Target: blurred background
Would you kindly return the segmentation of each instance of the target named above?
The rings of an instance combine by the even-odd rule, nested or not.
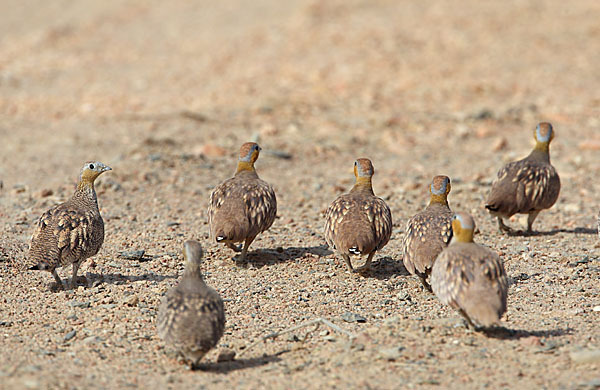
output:
[[[55,351],[52,342],[36,344],[48,331],[36,315],[57,321],[60,342],[70,325],[62,314],[71,295],[46,294],[47,273],[18,273],[36,221],[44,210],[70,197],[84,160],[99,160],[114,168],[98,180],[98,196],[107,236],[100,254],[79,273],[123,279],[105,296],[118,302],[124,290],[137,292],[143,305],[153,309],[172,278],[158,284],[153,275],[175,275],[181,271],[180,250],[183,239],[197,238],[205,244],[209,283],[237,302],[228,304],[229,333],[224,341],[238,347],[285,320],[296,321],[313,314],[337,319],[344,310],[358,310],[354,300],[381,317],[369,319],[369,327],[399,313],[406,315],[396,326],[395,336],[407,329],[421,329],[401,342],[414,352],[414,365],[389,363],[324,341],[305,358],[319,352],[332,371],[322,371],[318,359],[310,365],[300,358],[292,376],[260,369],[236,370],[227,375],[202,373],[205,380],[259,379],[232,388],[266,388],[272,379],[314,381],[316,372],[334,379],[323,387],[395,388],[398,383],[456,386],[457,377],[474,387],[570,388],[597,376],[593,366],[572,366],[562,345],[587,346],[597,341],[598,274],[590,256],[599,246],[596,231],[600,169],[600,1],[524,0],[486,1],[312,0],[192,1],[0,0],[0,231],[0,268],[6,317],[21,325],[2,328],[7,347],[0,368],[19,388],[25,360],[43,367],[31,371],[44,387],[99,386],[99,380],[109,388],[129,387],[128,376],[154,387],[177,387],[162,369],[197,387],[197,378],[168,363],[154,342],[132,341],[131,353],[111,346],[123,344],[121,336],[108,336],[99,360],[87,344],[78,347],[91,374],[83,378],[70,355],[60,352],[37,353],[42,348]],[[414,294],[418,282],[401,273],[391,277],[386,270],[401,263],[405,221],[426,205],[431,178],[439,173],[452,177],[451,208],[472,213],[479,229],[477,240],[500,253],[519,288],[511,287],[508,319],[510,328],[532,330],[532,347],[518,341],[465,337],[463,330],[436,325],[440,308],[427,294]],[[334,258],[309,251],[323,246],[323,213],[334,198],[351,187],[353,162],[358,157],[370,157],[375,167],[374,191],[388,202],[394,217],[393,238],[376,261],[381,278],[348,278]],[[278,200],[278,220],[253,244],[256,269],[242,270],[233,265],[230,252],[208,241],[207,200],[213,187],[233,174],[239,145],[253,139],[264,148],[256,165],[259,176],[274,185]],[[497,234],[496,223],[482,207],[494,177],[503,164],[529,154],[534,128],[539,121],[551,121],[556,133],[550,156],[561,177],[562,189],[558,203],[535,220],[542,236],[510,238]],[[314,288],[317,277],[320,289],[334,294],[339,305],[314,305],[308,311],[298,299],[298,288]],[[113,325],[130,319],[129,310],[101,309],[94,305],[85,315],[86,327],[101,327],[95,310],[102,310]],[[144,249],[155,260],[136,265],[119,258],[121,251]],[[129,333],[155,335],[152,309],[137,314],[143,325]],[[265,304],[260,284],[285,290],[284,297]],[[372,328],[379,346],[397,345],[392,333]],[[411,299],[377,305],[407,290],[417,305],[403,306]],[[372,371],[361,382],[348,373]],[[354,360],[353,366],[336,364],[338,356]],[[509,223],[516,228],[524,221],[515,216]],[[538,350],[539,337],[551,340]],[[30,302],[45,302],[32,311]],[[95,289],[83,290],[92,300]]]
[[[461,2],[460,6],[444,1],[204,1],[126,1],[120,2],[3,0],[0,28],[0,178],[7,186],[35,184],[42,174],[50,176],[46,184],[64,183],[65,177],[73,177],[84,160],[97,159],[119,165],[169,150],[210,158],[231,158],[242,141],[259,140],[267,149],[288,157],[310,156],[325,163],[349,165],[359,155],[367,155],[389,175],[403,169],[427,180],[442,166],[452,177],[491,180],[500,163],[526,154],[532,141],[531,132],[538,120],[552,121],[557,132],[553,157],[559,156],[563,172],[586,165],[586,154],[600,149],[600,3],[593,1],[566,2],[554,1]],[[311,165],[295,165],[298,174],[311,171]]]

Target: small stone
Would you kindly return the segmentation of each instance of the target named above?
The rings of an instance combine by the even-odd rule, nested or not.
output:
[[[63,340],[66,342],[70,341],[72,339],[76,336],[76,330],[72,330],[65,335]]]
[[[43,189],[40,194],[40,197],[47,197],[53,195],[53,190],[51,189]]]
[[[236,352],[228,348],[224,348],[222,349],[221,349],[217,357],[217,362],[226,362],[233,361],[236,355]]]
[[[600,312],[600,306],[596,306],[591,309],[595,312]]]
[[[128,297],[124,299],[123,303],[129,306],[137,306],[138,302],[139,304],[139,299],[137,295],[133,294]]]
[[[89,336],[84,339],[83,338],[83,343],[86,344],[95,344],[103,340],[97,336],[91,335],[93,336]]]
[[[80,308],[89,308],[91,304],[91,302],[89,301],[84,302],[76,301],[71,301],[67,303],[70,306]]]
[[[225,148],[209,143],[203,145],[196,149],[196,153],[208,157],[222,157],[226,155],[227,154],[227,150]]]
[[[530,336],[528,337],[522,338],[520,341],[521,345],[528,346],[533,346],[537,347],[542,346],[542,344],[539,337],[535,336]]]
[[[398,360],[402,355],[402,351],[405,349],[401,346],[396,346],[398,347],[379,349],[379,357],[385,360],[392,361]]]
[[[495,139],[493,143],[492,150],[496,152],[505,149],[507,145],[507,141],[506,138],[502,137],[499,137]]]
[[[573,362],[577,364],[598,363],[600,362],[600,348],[595,350],[587,350],[575,351],[570,353],[570,357]]]
[[[140,260],[144,257],[145,251],[146,250],[131,250],[129,251],[122,251],[119,253],[119,257],[130,260]]]
[[[357,322],[358,323],[364,323],[367,321],[366,318],[358,314],[350,312],[345,312],[341,317],[343,321],[351,323]]]
[[[300,341],[300,340],[297,335],[293,334],[291,334],[287,337],[287,341],[290,342],[296,342]]]

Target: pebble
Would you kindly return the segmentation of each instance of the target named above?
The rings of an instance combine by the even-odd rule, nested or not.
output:
[[[401,346],[395,346],[397,347],[389,348],[384,348],[379,350],[379,357],[385,360],[392,361],[398,360],[402,355],[402,351],[405,349]]]
[[[129,306],[137,306],[138,302],[139,304],[139,299],[137,295],[133,294],[123,300],[123,303]]]
[[[570,357],[573,362],[577,364],[600,363],[600,349],[596,349],[594,350],[588,350],[574,351],[570,353]]]
[[[591,309],[595,312],[600,312],[600,306],[596,306]]]
[[[76,330],[72,330],[65,335],[63,340],[66,342],[70,341],[72,339],[76,336]]]
[[[360,323],[364,323],[367,321],[366,318],[358,314],[350,312],[345,312],[341,317],[343,321],[350,323],[354,323],[355,322]]]
[[[235,360],[236,352],[228,348],[224,348],[222,349],[221,349],[217,357],[217,362],[227,362]]]
[[[81,308],[89,308],[91,304],[91,302],[89,301],[84,302],[76,301],[71,301],[67,303],[69,306]]]

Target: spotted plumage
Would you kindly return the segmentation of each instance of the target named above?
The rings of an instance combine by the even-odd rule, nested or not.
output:
[[[533,134],[537,144],[530,154],[524,159],[509,163],[500,170],[493,184],[485,206],[493,216],[497,217],[500,230],[510,232],[510,228],[504,224],[503,218],[508,218],[517,213],[528,214],[528,221],[527,232],[532,232],[532,225],[538,214],[543,210],[552,207],[558,198],[561,186],[559,177],[555,169],[550,162],[549,145],[555,135],[550,123],[539,123]]]
[[[168,291],[160,304],[157,319],[157,332],[166,345],[174,349],[184,357],[192,367],[196,366],[205,354],[217,344],[224,332],[225,320],[224,304],[219,294],[213,289],[206,285],[201,275],[201,269],[202,247],[197,241],[185,241],[183,250],[185,262],[185,271],[179,283]]]
[[[209,224],[212,239],[222,243],[237,252],[241,250],[235,244],[243,241],[244,245],[241,251],[240,261],[244,261],[249,247],[256,236],[270,228],[275,219],[277,211],[277,203],[275,193],[271,185],[259,178],[254,167],[254,163],[258,157],[261,149],[256,143],[250,142],[241,145],[237,169],[234,176],[217,186],[210,195],[208,212]]]
[[[452,229],[451,222],[453,214],[447,202],[447,196],[451,189],[450,179],[446,176],[435,176],[429,188],[430,195],[430,201],[427,207],[421,212],[412,217],[407,223],[406,233],[403,242],[403,261],[406,268],[412,275],[417,275],[427,290],[432,291],[427,280],[434,262],[438,255],[449,243],[452,236]]]
[[[76,286],[78,268],[84,260],[97,254],[104,241],[104,223],[99,211],[94,182],[97,177],[111,168],[100,162],[86,162],[83,166],[75,192],[69,200],[53,207],[44,213],[39,219],[31,240],[28,259],[31,270],[45,270],[52,273],[59,289],[63,287],[62,282],[55,269],[72,264],[72,271],[71,288]]]
[[[371,179],[374,173],[374,169],[369,159],[357,159],[354,165],[354,171],[356,178],[356,182],[350,192],[339,197],[329,206],[326,212],[325,237],[329,246],[333,248],[342,256],[350,270],[354,271],[349,255],[369,255],[361,270],[368,270],[375,252],[382,249],[389,241],[392,229],[392,216],[389,208],[383,200],[375,196],[372,188]]]
[[[473,232],[475,228],[475,224],[471,216],[465,213],[458,213],[453,218],[452,224],[454,235],[450,245],[440,253],[433,266],[431,277],[431,283],[433,291],[442,303],[449,305],[460,312],[471,326],[489,327],[497,323],[506,310],[507,302],[508,281],[502,261],[496,253],[489,249],[473,242]]]

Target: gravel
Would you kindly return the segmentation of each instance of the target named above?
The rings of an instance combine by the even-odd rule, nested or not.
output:
[[[312,388],[592,388],[599,377],[594,352],[599,344],[600,271],[598,221],[600,114],[598,101],[600,50],[596,3],[548,1],[542,9],[520,2],[484,3],[470,0],[458,7],[450,2],[271,1],[198,4],[177,0],[166,3],[67,2],[59,7],[51,2],[37,2],[33,8],[3,4],[1,32],[0,101],[0,293],[1,388],[294,388],[299,383]],[[455,310],[443,305],[403,268],[401,247],[407,219],[426,205],[428,183],[436,173],[452,177],[451,208],[472,213],[478,226],[477,241],[500,253],[512,283],[502,327],[487,334],[469,331]],[[41,213],[70,196],[82,161],[98,159],[114,168],[96,186],[107,237],[100,252],[81,266],[79,273],[88,279],[74,291],[50,292],[51,274],[26,270],[28,242]],[[199,372],[189,372],[155,334],[156,313],[162,297],[183,273],[181,246],[187,238],[203,243],[205,279],[225,300],[227,325],[220,345],[206,355]],[[273,184],[278,198],[278,217],[272,227],[253,242],[246,264],[235,264],[233,251],[208,241],[207,202],[211,189],[233,174],[238,146],[254,136],[264,149],[256,165],[260,177]],[[526,237],[501,235],[483,205],[493,179],[503,164],[528,154],[536,122],[551,120],[557,133],[550,150],[563,185],[557,205],[539,215],[534,226],[541,234]],[[347,272],[343,261],[326,248],[322,233],[324,212],[332,200],[353,185],[352,163],[358,157],[370,157],[375,165],[374,192],[388,202],[394,219],[393,238],[373,259],[373,271],[366,276]],[[263,337],[319,318],[326,319],[341,330],[316,323],[272,339]],[[224,348],[236,353],[234,360],[217,362]],[[523,227],[522,216],[507,221],[512,227]],[[62,279],[70,279],[71,267],[58,270]]]

